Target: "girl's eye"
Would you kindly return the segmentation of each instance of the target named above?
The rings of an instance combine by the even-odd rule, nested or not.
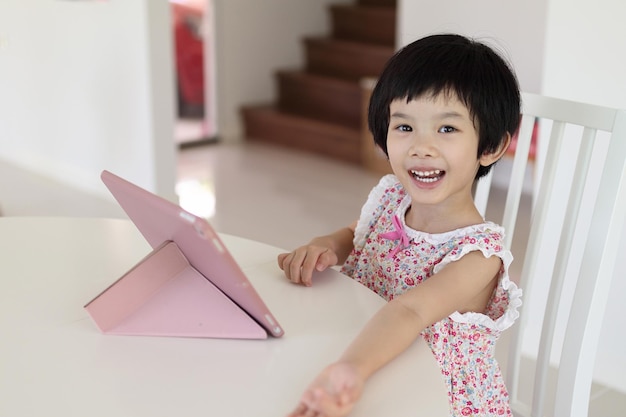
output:
[[[440,133],[451,133],[456,131],[456,129],[454,127],[450,126],[443,126],[437,131]]]
[[[412,128],[408,125],[400,125],[396,127],[396,131],[397,130],[401,132],[411,132],[412,130]]]

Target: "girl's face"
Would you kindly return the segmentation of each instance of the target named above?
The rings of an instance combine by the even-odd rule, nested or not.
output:
[[[439,94],[433,97],[427,95],[407,102],[404,98],[395,100],[390,104],[390,120],[387,141],[388,156],[392,169],[412,199],[412,207],[419,206],[435,208],[443,215],[455,214],[462,210],[470,210],[473,205],[471,189],[480,163],[492,163],[485,157],[477,158],[477,152],[479,139],[477,129],[465,105],[452,95]]]

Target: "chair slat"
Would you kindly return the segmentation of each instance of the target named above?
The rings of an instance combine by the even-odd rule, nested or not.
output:
[[[510,248],[514,237],[516,220],[523,188],[530,147],[535,124],[535,116],[523,116],[518,136],[518,140],[506,199],[505,208],[503,215],[502,226],[506,229],[506,234],[504,244]]]
[[[552,191],[556,174],[558,158],[561,150],[565,123],[555,122],[552,127],[548,148],[545,166],[535,208],[531,218],[531,225],[528,244],[524,260],[519,286],[524,290],[524,303],[528,304],[530,294],[532,294],[532,279],[528,278],[534,276],[541,247],[541,236],[547,221],[549,204],[549,200],[552,195]],[[522,335],[527,319],[527,314],[521,313],[518,325],[515,329],[510,343],[506,383],[511,396],[515,401],[518,397],[519,377],[522,345]]]
[[[561,296],[575,233],[586,180],[590,164],[597,131],[595,129],[585,128],[583,133],[573,178],[570,188],[570,195],[565,212],[565,218],[560,236],[555,265],[546,305],[546,309],[543,322],[536,366],[532,410],[532,415],[541,416],[546,415],[545,402],[549,367],[554,335]]]
[[[589,104],[559,99],[554,99],[534,94],[525,93],[522,95],[523,103],[523,113],[547,119],[555,120],[604,131],[611,132],[614,127],[616,110],[611,108]]]
[[[486,214],[486,210],[489,198],[493,176],[494,171],[492,168],[487,175],[483,177],[478,181],[474,195],[474,203],[482,217],[484,218]]]
[[[589,404],[589,397],[595,360],[606,302],[609,294],[622,233],[625,221],[626,203],[626,111],[616,112],[615,124],[601,178],[602,185],[599,189],[593,213],[570,314],[566,330],[556,393],[555,415],[586,416]]]

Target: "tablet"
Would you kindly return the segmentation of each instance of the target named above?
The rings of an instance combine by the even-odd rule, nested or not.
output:
[[[224,338],[252,338],[281,337],[284,331],[208,221],[192,214],[173,203],[105,170],[100,177],[122,208],[153,249],[145,258],[86,305],[86,309],[103,333],[164,336],[209,337]]]

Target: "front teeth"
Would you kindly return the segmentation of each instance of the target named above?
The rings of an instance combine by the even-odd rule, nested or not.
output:
[[[411,171],[413,175],[421,177],[427,177],[438,176],[441,174],[441,170],[423,171],[415,171],[413,170]]]
[[[412,175],[419,181],[423,182],[428,183],[434,182],[438,180],[442,172],[441,170],[421,171],[419,171],[411,170]]]

